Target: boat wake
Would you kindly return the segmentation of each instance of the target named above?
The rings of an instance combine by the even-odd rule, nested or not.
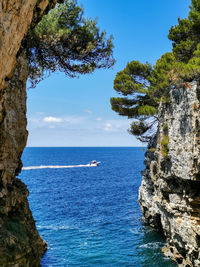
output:
[[[84,165],[49,165],[33,166],[23,167],[22,170],[29,170],[44,169],[54,169],[69,168],[74,168],[89,167],[95,167],[98,165],[91,164],[88,164]]]

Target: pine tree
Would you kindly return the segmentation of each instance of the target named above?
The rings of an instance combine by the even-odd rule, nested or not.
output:
[[[30,30],[23,42],[22,47],[29,61],[30,72],[29,77],[33,87],[46,76],[58,70],[71,77],[74,77],[80,74],[92,73],[95,69],[102,68],[109,68],[114,65],[112,35],[106,40],[106,31],[101,32],[97,26],[97,21],[95,20],[84,18],[83,9],[77,5],[77,1],[73,0],[65,0],[63,4],[57,4],[56,8],[52,9],[41,21],[34,29]]]
[[[193,56],[194,51],[197,49],[197,45],[199,44],[200,40],[200,1],[198,0],[192,0],[191,2],[190,11],[188,17],[189,18],[183,19],[178,18],[178,25],[174,26],[173,25],[169,31],[169,33],[168,38],[172,41],[173,51],[174,55],[175,55],[177,60],[180,61],[187,63]]]
[[[154,67],[153,67],[148,63],[143,64],[138,61],[133,61],[127,64],[126,68],[122,71],[118,72],[115,78],[114,83],[114,89],[123,97],[114,97],[110,99],[111,103],[112,109],[120,115],[130,118],[134,119],[130,127],[129,132],[134,135],[136,135],[139,140],[143,142],[147,142],[151,140],[154,132],[155,132],[154,127],[157,123],[157,112],[160,100],[167,101],[169,89],[171,85],[171,80],[169,72],[174,64],[175,59],[172,53],[167,53],[160,58]]]
[[[143,64],[138,61],[133,61],[127,64],[125,69],[117,73],[114,83],[114,88],[122,97],[111,98],[111,103],[112,109],[120,115],[135,119],[130,126],[129,132],[136,136],[140,140],[144,142],[149,142],[156,132],[157,112],[159,104],[161,101],[166,103],[170,101],[169,95],[169,91],[178,86],[185,86],[189,82],[195,79],[199,81],[200,71],[200,0],[192,0],[189,14],[187,19],[178,19],[178,25],[171,27],[168,38],[172,41],[173,51],[165,54],[156,62],[155,66],[151,66],[149,63]]]

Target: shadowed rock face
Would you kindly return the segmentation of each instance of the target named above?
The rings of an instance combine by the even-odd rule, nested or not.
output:
[[[41,257],[46,249],[46,244],[39,235],[36,229],[34,220],[27,201],[28,191],[25,185],[16,177],[21,170],[22,165],[21,156],[27,140],[28,133],[26,129],[27,124],[26,115],[26,83],[28,75],[28,64],[23,54],[18,53],[22,40],[29,27],[34,27],[44,14],[51,8],[55,6],[57,0],[2,0],[0,3],[0,94],[0,266],[27,266],[40,266]]]
[[[28,133],[26,129],[27,122],[26,117],[26,82],[28,74],[28,66],[26,61],[22,55],[17,58],[17,67],[13,76],[6,87],[0,91],[0,108],[1,112],[0,123],[0,173],[1,177],[0,188],[0,266],[39,266],[41,257],[46,248],[46,245],[39,235],[36,229],[34,220],[27,201],[28,191],[26,187],[20,180],[14,177],[20,172],[22,166],[21,159],[21,155],[26,144],[27,137]]]
[[[181,266],[200,266],[200,156],[200,86],[195,82],[187,84],[182,88],[174,89],[170,92],[172,101],[168,104],[161,104],[159,108],[159,123],[158,132],[154,144],[155,152],[147,151],[145,160],[146,168],[143,172],[143,178],[139,193],[139,201],[146,222],[154,228],[162,231],[166,237],[166,245],[163,249],[164,254],[170,257],[174,260]],[[167,136],[168,144],[164,146],[162,140]]]

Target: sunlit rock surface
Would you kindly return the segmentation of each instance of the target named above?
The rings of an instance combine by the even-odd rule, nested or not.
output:
[[[139,193],[139,201],[144,216],[144,220],[153,227],[163,232],[166,237],[166,246],[162,249],[165,254],[173,259],[181,266],[200,266],[200,168],[200,109],[200,85],[196,82],[184,84],[179,88],[171,90],[170,95],[171,101],[167,104],[161,104],[159,108],[159,123],[158,132],[154,142],[154,148],[147,151],[145,163],[146,167],[143,173],[143,178]],[[166,147],[163,146],[162,141],[164,137],[167,137],[168,143]]]

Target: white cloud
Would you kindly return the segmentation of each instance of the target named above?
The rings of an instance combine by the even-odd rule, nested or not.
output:
[[[46,116],[43,120],[44,122],[51,123],[60,123],[64,121],[60,118],[49,116],[47,118]]]
[[[108,123],[106,123],[105,126],[109,128],[113,127],[112,126],[112,124]]]
[[[111,132],[111,131],[115,131],[116,130],[114,126],[113,128],[113,125],[110,123],[106,123],[104,127],[104,131]]]
[[[126,132],[130,125],[130,121],[126,120],[109,120],[103,125],[102,126],[102,130],[108,132]]]
[[[29,117],[28,120],[28,126],[29,130],[35,128],[41,127],[56,128],[61,128],[59,127],[70,129],[70,127],[79,127],[80,129],[80,125],[83,125],[83,123],[87,122],[86,117],[80,116],[69,116],[59,117],[51,116],[47,116],[45,117]]]
[[[97,117],[96,120],[98,121],[102,121],[102,118],[101,117]]]
[[[28,120],[29,137],[28,146],[98,146],[114,146],[118,145],[125,146],[142,145],[137,141],[135,140],[133,136],[129,135],[127,132],[131,120],[116,118],[118,119],[111,119],[108,117],[101,116],[99,113],[96,117],[94,113],[90,116],[86,114],[81,116],[67,114],[59,115],[57,116],[50,112],[33,117],[29,117]]]

